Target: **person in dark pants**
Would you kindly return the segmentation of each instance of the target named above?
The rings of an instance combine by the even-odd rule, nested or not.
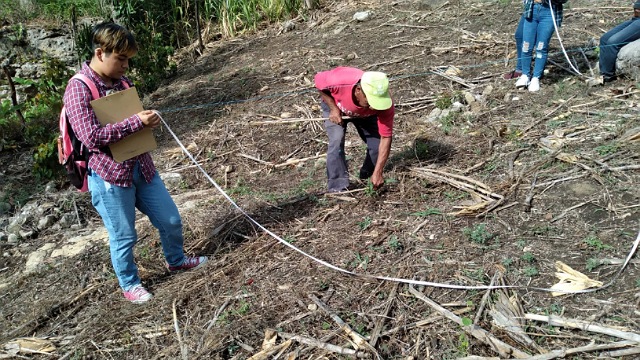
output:
[[[636,40],[640,39],[640,1],[636,1],[633,5],[634,14],[632,18],[618,25],[604,34],[600,39],[600,45],[599,64],[600,74],[604,83],[616,80],[616,62],[617,56],[621,48],[625,45]]]
[[[327,155],[328,192],[338,192],[347,190],[350,184],[347,164],[344,147],[347,124],[352,123],[367,146],[367,153],[359,174],[360,179],[370,179],[374,189],[379,189],[384,183],[383,170],[388,159],[391,147],[393,123],[395,111],[388,89],[389,82],[386,74],[379,72],[365,72],[357,68],[345,67],[339,67],[316,74],[315,85],[321,95],[323,116],[329,119],[325,121],[325,127],[329,140]],[[348,119],[342,118],[349,115]]]

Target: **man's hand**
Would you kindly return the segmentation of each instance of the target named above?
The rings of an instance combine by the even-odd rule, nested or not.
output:
[[[338,125],[343,125],[343,122],[340,109],[335,108],[337,109],[333,109],[330,111],[329,120],[333,123],[334,123]]]
[[[384,177],[380,174],[376,174],[376,172],[374,172],[371,177],[371,181],[374,190],[377,190],[383,186],[385,181]]]
[[[156,112],[155,112],[151,110],[144,110],[142,111],[137,114],[145,127],[153,128],[157,127],[160,123],[160,119]]]

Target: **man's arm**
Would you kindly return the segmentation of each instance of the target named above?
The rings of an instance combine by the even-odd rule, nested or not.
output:
[[[343,123],[340,109],[337,106],[333,97],[325,92],[321,90],[319,90],[321,97],[325,104],[329,107],[330,111],[329,120],[334,123],[338,125],[343,125]]]
[[[386,137],[382,136],[379,145],[377,162],[373,173],[371,179],[374,189],[380,188],[384,183],[383,170],[389,157],[391,146],[392,141],[392,137]]]

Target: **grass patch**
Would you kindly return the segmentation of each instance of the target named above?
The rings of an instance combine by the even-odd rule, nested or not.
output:
[[[490,239],[495,236],[489,232],[486,228],[486,224],[481,223],[475,225],[472,227],[465,227],[462,231],[465,236],[469,240],[473,242],[478,244],[485,245]]]

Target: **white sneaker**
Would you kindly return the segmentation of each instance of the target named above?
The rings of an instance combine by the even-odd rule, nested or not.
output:
[[[540,90],[540,86],[539,79],[538,77],[533,77],[530,82],[528,86],[528,91],[531,92],[536,92]]]
[[[524,74],[518,78],[518,79],[515,86],[517,87],[515,88],[524,88],[528,86],[530,81],[528,76]]]

